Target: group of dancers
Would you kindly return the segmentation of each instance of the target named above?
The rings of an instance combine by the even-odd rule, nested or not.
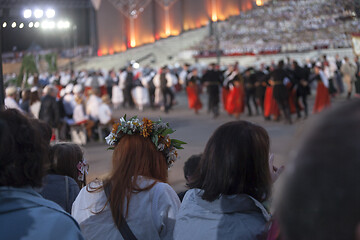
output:
[[[311,86],[316,87],[316,95],[313,113],[318,113],[330,105],[332,97],[343,91],[342,78],[339,83],[335,77],[343,77],[348,93],[348,98],[350,98],[352,89],[352,83],[355,82],[357,94],[359,90],[359,66],[358,61],[353,66],[353,73],[348,74],[343,70],[348,62],[348,58],[344,58],[344,67],[338,66],[333,72],[329,67],[330,65],[325,55],[321,61],[312,62],[308,61],[302,68],[297,61],[288,59],[286,64],[282,59],[276,66],[274,63],[269,66],[261,65],[259,69],[251,67],[241,72],[238,63],[228,66],[226,70],[222,70],[215,64],[210,64],[201,79],[197,77],[197,69],[195,68],[187,75],[187,88],[189,107],[197,112],[202,106],[199,96],[201,87],[205,86],[209,97],[208,104],[208,112],[212,113],[215,118],[219,115],[220,96],[225,112],[238,118],[247,109],[248,116],[252,116],[253,114],[260,115],[260,110],[266,120],[279,120],[282,116],[287,123],[292,123],[292,114],[296,114],[297,118],[307,118],[309,114],[308,97],[311,93]],[[355,80],[346,82],[347,75]]]

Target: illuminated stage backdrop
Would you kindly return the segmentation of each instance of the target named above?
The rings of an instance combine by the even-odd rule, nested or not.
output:
[[[240,12],[250,10],[256,2],[256,0],[101,0],[100,5],[97,11],[97,19],[99,47],[98,55],[103,55],[126,50],[126,48],[130,48],[153,42],[161,38],[178,35],[182,32],[192,29],[199,28],[208,24],[211,20],[215,21],[224,20],[231,16],[240,14]]]

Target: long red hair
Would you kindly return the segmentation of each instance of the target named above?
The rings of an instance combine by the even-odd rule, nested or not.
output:
[[[125,135],[119,141],[114,150],[112,158],[112,171],[108,179],[105,180],[103,185],[99,190],[108,190],[108,200],[114,221],[117,226],[121,225],[121,215],[126,209],[125,218],[128,214],[128,207],[132,193],[136,193],[150,189],[158,182],[167,182],[168,173],[167,172],[167,165],[165,157],[161,152],[157,151],[156,147],[151,140],[140,135]],[[136,180],[138,176],[143,176],[149,179],[153,179],[154,183],[144,188],[139,187]],[[125,199],[127,204],[125,209]]]

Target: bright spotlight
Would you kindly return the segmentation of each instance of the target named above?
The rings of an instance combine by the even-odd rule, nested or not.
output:
[[[59,21],[57,24],[57,28],[59,29],[63,29],[64,28],[64,24],[63,21]]]
[[[7,24],[7,22],[4,22],[2,26],[4,28],[6,28]]]
[[[68,21],[64,21],[64,28],[66,29],[70,28],[70,22]]]
[[[35,18],[39,19],[37,18],[42,18],[43,16],[43,10],[39,9],[35,9],[34,12],[34,13]]]
[[[13,22],[11,26],[13,28],[17,27],[16,26],[16,22]]]
[[[21,30],[24,26],[24,23],[20,23],[19,27]]]
[[[134,69],[139,69],[140,65],[139,63],[135,62],[136,63],[132,63],[134,64],[132,65]]]
[[[39,28],[40,24],[39,22],[35,22],[34,26],[35,28]]]
[[[49,21],[48,24],[48,28],[50,29],[54,29],[55,27],[55,22],[53,21]]]
[[[30,27],[28,28],[32,28],[34,25],[33,21],[32,23],[31,21],[28,26]]]
[[[44,20],[41,24],[41,28],[46,29],[50,28],[49,27],[49,22],[45,20],[45,22]]]
[[[49,18],[53,18],[55,15],[55,10],[53,9],[47,9],[46,12],[46,17]]]
[[[25,9],[23,13],[24,18],[26,18],[26,19],[31,17],[32,15],[32,11],[29,9]]]

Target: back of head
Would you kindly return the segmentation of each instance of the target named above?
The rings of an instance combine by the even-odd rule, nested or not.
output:
[[[1,134],[5,141],[1,142],[0,160],[0,186],[19,187],[31,186],[32,187],[40,187],[42,184],[42,178],[44,174],[44,165],[47,159],[48,152],[47,143],[41,138],[40,133],[31,123],[29,120],[18,111],[13,109],[9,109],[4,111],[0,111],[0,119],[6,128]]]
[[[5,91],[6,95],[6,96],[10,97],[11,96],[15,96],[17,91],[16,87],[14,86],[10,86],[8,87],[7,87]]]
[[[197,170],[202,154],[197,154],[199,155],[194,155],[190,156],[190,158],[185,162],[183,170],[184,170],[184,176],[187,182],[191,182],[192,178],[192,177]]]
[[[262,201],[268,198],[271,190],[271,180],[268,161],[269,155],[269,138],[265,129],[257,125],[244,121],[236,121],[227,123],[219,127],[210,138],[207,144],[199,164],[199,168],[189,186],[193,188],[199,188],[204,190],[203,199],[210,201],[217,199],[220,195],[247,194],[260,201]]]
[[[280,223],[286,239],[292,240],[315,239],[319,240],[338,239],[355,239],[355,230],[360,221],[360,210],[359,206],[360,200],[360,149],[359,145],[360,139],[360,101],[354,101],[339,107],[325,115],[314,127],[304,142],[297,155],[294,162],[288,167],[290,171],[279,206]]]
[[[120,139],[119,143],[115,146],[112,159],[113,164],[113,168],[109,178],[104,184],[104,189],[111,189],[109,198],[110,206],[115,225],[120,226],[121,222],[121,216],[119,213],[125,212],[127,216],[128,207],[132,193],[139,192],[151,189],[155,184],[157,182],[167,182],[167,163],[163,153],[159,152],[151,140],[140,135],[125,135]],[[155,180],[154,183],[144,188],[139,188],[137,180],[138,175]],[[127,208],[123,207],[125,202],[127,202]]]
[[[58,143],[60,144],[53,145],[50,150],[50,162],[49,173],[61,175],[68,176],[74,179],[78,184],[80,188],[86,185],[86,181],[85,174],[81,175],[83,179],[79,179],[79,175],[78,164],[83,162],[83,153],[81,149],[78,145],[71,143]]]

